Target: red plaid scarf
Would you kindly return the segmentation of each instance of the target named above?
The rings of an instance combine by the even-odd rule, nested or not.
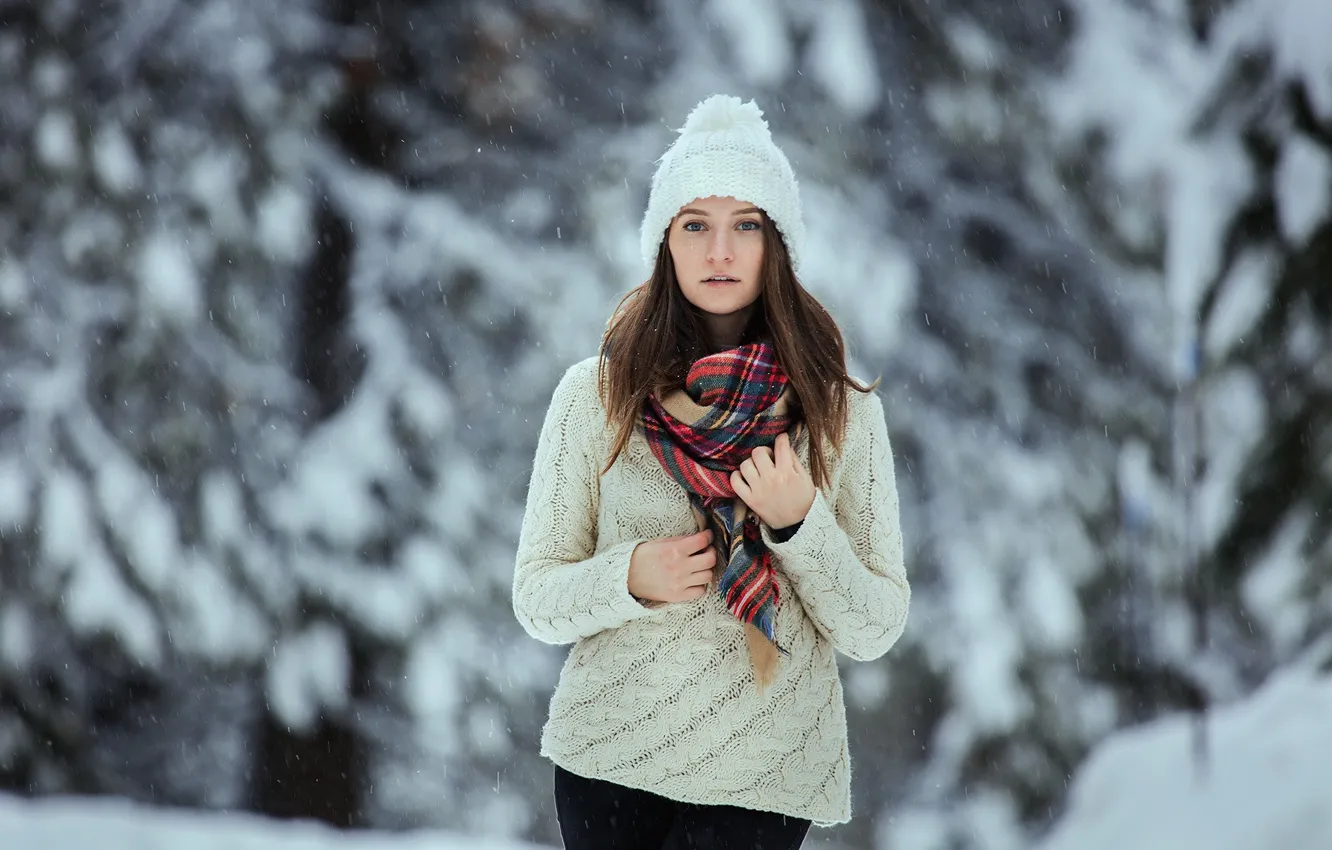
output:
[[[772,447],[777,436],[795,426],[789,413],[793,393],[769,343],[754,343],[697,359],[690,369],[683,388],[660,399],[650,395],[644,409],[644,427],[648,443],[665,470],[687,491],[701,528],[712,528],[722,570],[717,585],[726,607],[744,623],[758,683],[762,688],[772,681],[780,648],[776,643],[775,620],[780,598],[771,555],[759,532],[759,522],[733,490],[729,477],[758,446]]]

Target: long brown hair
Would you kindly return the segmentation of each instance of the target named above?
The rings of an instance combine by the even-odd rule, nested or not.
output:
[[[817,487],[829,483],[829,461],[824,452],[825,441],[839,451],[848,422],[848,391],[869,392],[879,384],[863,385],[847,374],[844,337],[827,309],[796,280],[786,245],[766,213],[761,213],[764,244],[759,299],[744,335],[746,341],[769,339],[798,399],[798,411],[809,432],[810,472]],[[687,301],[679,287],[668,248],[663,238],[651,277],[622,298],[603,336],[598,372],[601,397],[616,436],[604,471],[612,465],[626,447],[650,393],[661,395],[682,386],[693,361],[709,353],[705,329],[697,308]]]

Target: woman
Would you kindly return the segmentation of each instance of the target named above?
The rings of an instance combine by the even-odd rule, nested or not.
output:
[[[654,267],[650,279],[626,296],[607,328],[600,355],[571,366],[555,390],[539,439],[517,554],[512,603],[528,633],[548,643],[575,644],[564,666],[542,738],[542,752],[556,764],[556,805],[567,848],[798,848],[812,823],[830,825],[850,820],[850,772],[843,697],[834,650],[863,661],[884,655],[904,629],[908,604],[893,462],[880,401],[846,372],[843,338],[830,316],[796,280],[804,231],[796,180],[755,104],[716,95],[699,104],[658,166],[642,226],[643,259]]]

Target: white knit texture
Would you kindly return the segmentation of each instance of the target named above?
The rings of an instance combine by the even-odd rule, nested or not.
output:
[[[699,198],[728,196],[754,204],[765,211],[783,237],[795,272],[799,272],[804,239],[804,226],[798,187],[794,172],[782,151],[775,145],[758,105],[725,95],[714,95],[701,102],[689,116],[679,136],[662,157],[654,176],[640,234],[642,257],[649,269],[653,266],[667,227],[682,207]]]
[[[643,789],[683,802],[732,805],[781,813],[826,825],[850,820],[850,773],[844,703],[834,649],[856,660],[874,660],[893,646],[905,627],[910,591],[904,568],[894,467],[881,404],[876,396],[851,392],[849,431],[840,457],[833,457],[831,485],[817,496],[799,531],[786,543],[775,543],[765,526],[764,536],[776,556],[781,601],[776,624],[779,644],[791,652],[780,660],[775,682],[764,695],[758,694],[741,624],[712,592],[697,601],[643,607],[628,593],[629,558],[639,541],[696,531],[686,494],[663,470],[639,431],[624,453],[598,482],[612,440],[597,391],[595,357],[571,366],[556,389],[539,438],[516,559],[513,593],[514,613],[531,636],[551,644],[575,643],[563,667],[542,738],[542,754],[573,773]]]

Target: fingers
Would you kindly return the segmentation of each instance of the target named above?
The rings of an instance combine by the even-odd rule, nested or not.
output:
[[[777,466],[790,468],[800,472],[804,472],[804,467],[800,458],[795,452],[788,434],[784,433],[779,435],[776,442],[777,456]]]
[[[706,528],[702,530],[674,536],[663,539],[667,540],[685,542],[687,543],[703,537],[705,535],[711,536],[712,531]],[[708,541],[702,541],[705,543]]]
[[[701,553],[690,560],[687,567],[690,571],[684,580],[684,592],[688,593],[697,592],[692,598],[697,598],[705,594],[713,581],[716,558],[716,550],[710,547],[705,553]]]
[[[730,480],[733,489],[740,498],[748,504],[751,500],[752,494],[751,488],[739,470],[731,474]]]
[[[706,547],[711,543],[713,533],[710,528],[704,530],[667,539],[675,543],[674,550],[677,555],[684,557],[691,555]]]
[[[684,544],[681,556],[686,558],[704,552],[711,548],[713,537],[713,533],[711,529],[704,529],[704,530],[690,535],[683,540]]]
[[[717,552],[716,548],[712,546],[708,547],[698,552],[691,555],[687,562],[687,568],[696,571],[711,570],[715,565],[717,558]]]
[[[738,470],[747,483],[752,486],[759,479],[758,470],[752,457],[742,462]]]
[[[761,475],[774,468],[774,460],[775,456],[772,449],[764,446],[760,446],[753,451],[750,458],[760,475]]]
[[[705,530],[671,539],[676,551],[659,565],[667,586],[674,589],[664,591],[663,601],[691,601],[704,597],[712,583],[718,558],[717,550],[712,544],[714,533],[710,528]]]
[[[683,571],[677,579],[676,590],[672,595],[675,601],[688,601],[700,598],[707,593],[713,579],[713,571],[712,566],[715,560],[714,550],[709,549],[707,553],[701,553],[691,558],[684,564]]]

